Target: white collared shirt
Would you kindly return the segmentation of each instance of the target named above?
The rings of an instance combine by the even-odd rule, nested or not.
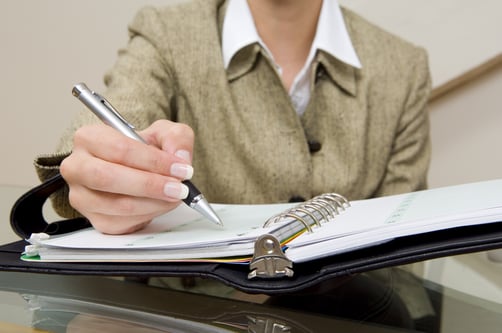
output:
[[[298,114],[303,114],[310,98],[310,79],[309,70],[317,50],[322,50],[345,63],[357,68],[361,68],[361,64],[352,44],[344,22],[340,7],[337,0],[323,0],[316,32],[309,54],[303,67],[294,79],[289,92],[292,102]],[[229,2],[223,24],[222,39],[222,49],[224,65],[227,69],[232,58],[239,50],[248,45],[258,42],[268,53],[273,61],[273,56],[257,32],[252,15],[246,0],[228,0]],[[281,69],[276,65],[280,74]]]

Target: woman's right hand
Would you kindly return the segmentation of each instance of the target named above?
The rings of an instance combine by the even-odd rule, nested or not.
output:
[[[186,125],[165,120],[159,120],[143,131],[138,133],[149,143],[147,145],[129,138],[106,125],[93,125],[82,127],[75,133],[73,152],[62,162],[60,170],[70,189],[69,199],[72,206],[89,220],[96,229],[104,233],[113,234],[125,234],[141,229],[155,217],[174,209],[188,194],[188,188],[180,181],[192,178],[193,172],[191,158],[193,150],[194,134],[191,128]]]

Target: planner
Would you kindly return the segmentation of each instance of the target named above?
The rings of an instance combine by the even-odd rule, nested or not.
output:
[[[115,274],[141,276],[203,276],[219,279],[244,291],[269,293],[297,291],[325,280],[369,270],[445,256],[498,248],[502,247],[502,178],[376,198],[350,201],[337,193],[326,193],[299,204],[241,205],[213,205],[225,224],[222,228],[206,221],[194,211],[182,206],[172,212],[157,218],[143,230],[127,235],[104,235],[93,229],[85,219],[76,219],[47,223],[33,206],[44,201],[54,189],[47,186],[31,191],[18,200],[12,211],[11,222],[14,230],[26,240],[11,244],[3,261],[0,247],[0,269],[94,275]],[[60,187],[63,180],[55,178],[53,187]]]
[[[300,238],[306,232],[319,236],[318,230],[325,224],[334,221],[336,215],[341,215],[350,205],[343,197],[330,194],[325,194],[300,205],[283,204],[261,205],[225,205],[217,204],[212,206],[224,222],[223,227],[209,223],[195,211],[182,204],[173,211],[155,219],[144,229],[134,233],[125,235],[108,235],[100,233],[91,227],[64,235],[49,236],[45,233],[35,233],[27,240],[33,245],[27,246],[23,260],[64,261],[159,261],[180,260],[230,262],[248,261],[254,252],[255,243],[259,236],[268,235],[277,240],[281,247],[287,247],[295,243],[294,238]]]
[[[283,253],[294,263],[308,261],[389,241],[395,238],[438,230],[478,224],[502,221],[502,181],[494,181],[455,186],[350,202],[339,194],[327,193],[300,204],[242,205],[214,205],[215,210],[224,222],[224,228],[209,223],[195,211],[181,204],[175,211],[155,219],[143,230],[127,235],[104,235],[91,227],[63,235],[51,236],[44,233],[35,233],[27,240],[31,243],[25,252],[23,260],[62,261],[159,261],[181,260],[227,262],[248,262],[254,254],[255,243],[259,236],[268,235],[278,240]]]

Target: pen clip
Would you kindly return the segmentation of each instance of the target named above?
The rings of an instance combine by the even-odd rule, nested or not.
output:
[[[99,100],[99,102],[105,106],[111,112],[122,122],[127,126],[132,129],[136,128],[126,120],[113,106],[108,100],[101,95],[93,91],[92,90],[92,95]]]

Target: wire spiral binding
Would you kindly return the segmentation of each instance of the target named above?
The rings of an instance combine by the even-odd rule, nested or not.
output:
[[[326,193],[317,196],[311,199],[293,207],[279,214],[272,216],[264,223],[263,227],[267,227],[271,224],[284,221],[289,218],[290,218],[303,224],[308,233],[313,232],[312,225],[321,227],[323,223],[327,222],[331,220],[342,211],[349,207],[350,207],[350,202],[342,195],[335,193]]]

